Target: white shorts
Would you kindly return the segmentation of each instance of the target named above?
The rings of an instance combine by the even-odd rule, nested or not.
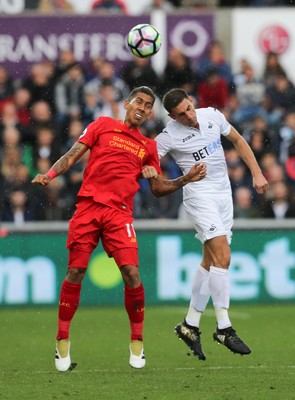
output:
[[[231,194],[225,196],[206,196],[199,198],[184,200],[184,207],[190,218],[197,232],[198,233],[194,236],[203,243],[208,240],[220,236],[227,236],[228,243],[231,244],[233,220],[233,203]]]

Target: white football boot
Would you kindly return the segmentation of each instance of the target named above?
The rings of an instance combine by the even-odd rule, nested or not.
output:
[[[129,347],[130,351],[130,358],[129,363],[131,367],[139,369],[144,367],[146,363],[145,357],[144,353],[143,342],[139,340],[132,340]]]
[[[70,349],[70,341],[67,339],[58,339],[56,343],[55,360],[55,364],[56,368],[58,371],[63,372],[68,371],[71,366]]]

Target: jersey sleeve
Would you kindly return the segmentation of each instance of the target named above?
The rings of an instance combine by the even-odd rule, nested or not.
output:
[[[101,131],[102,121],[99,117],[98,119],[88,125],[84,130],[78,139],[78,142],[86,144],[89,148],[93,147],[94,143],[95,143],[100,132]]]
[[[144,165],[149,165],[154,167],[159,174],[162,174],[162,169],[161,171],[160,163],[157,150],[157,145],[155,141],[153,139],[150,143],[150,155]]]
[[[230,123],[228,122],[223,113],[216,109],[212,109],[215,110],[212,112],[216,113],[216,117],[220,126],[220,132],[223,136],[227,136],[230,133],[231,127]]]
[[[155,139],[155,140],[157,144],[157,149],[159,157],[160,158],[164,157],[171,149],[171,140],[170,136],[166,130],[164,129]]]

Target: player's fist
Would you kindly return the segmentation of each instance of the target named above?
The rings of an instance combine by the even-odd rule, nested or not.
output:
[[[45,186],[49,184],[51,180],[49,176],[44,174],[39,174],[30,182],[34,185],[38,185]]]
[[[195,164],[190,170],[188,174],[187,173],[187,177],[190,182],[195,182],[204,179],[206,175],[206,164]]]
[[[158,176],[158,174],[156,170],[153,166],[144,166],[142,169],[142,174],[143,178],[147,178],[148,179],[153,178],[157,178]]]

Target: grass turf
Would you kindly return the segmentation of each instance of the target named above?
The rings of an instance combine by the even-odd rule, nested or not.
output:
[[[86,308],[80,307],[73,322],[71,334],[72,348],[72,361],[78,364],[74,371],[63,373],[55,371],[54,356],[56,321],[56,310],[44,308],[22,309],[5,309],[0,311],[0,329],[1,347],[0,370],[0,400],[50,400],[54,399],[105,400],[188,400],[203,399],[236,400],[295,399],[295,342],[294,305],[250,306],[232,306],[230,314],[234,326],[238,333],[252,349],[252,355],[243,356],[232,354],[223,346],[213,342],[212,334],[216,324],[212,308],[208,309],[203,317],[201,327],[203,348],[208,359],[204,362],[187,355],[185,344],[177,339],[173,332],[174,326],[183,319],[187,307],[147,307],[145,329],[145,350],[148,365],[142,370],[135,370],[128,366],[129,327],[124,308]]]

